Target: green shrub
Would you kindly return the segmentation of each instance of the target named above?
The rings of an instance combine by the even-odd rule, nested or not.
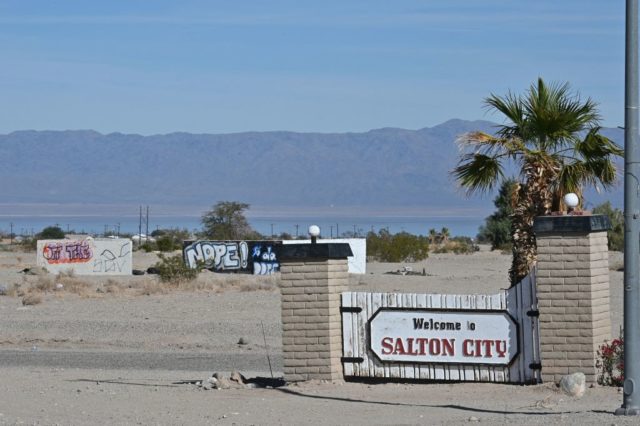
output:
[[[404,232],[396,234],[391,234],[386,230],[382,229],[378,233],[370,232],[367,236],[367,256],[375,260],[386,262],[412,262],[422,260],[428,258],[429,243],[427,237],[414,235]]]
[[[611,222],[612,228],[607,231],[608,245],[609,250],[620,251],[624,251],[624,213],[619,209],[612,207],[610,202],[606,202],[595,207],[592,212],[594,214],[600,214],[608,216]]]
[[[180,247],[181,246],[176,246],[172,237],[167,235],[164,235],[157,239],[156,243],[157,249],[163,252],[169,252],[174,250]]]
[[[151,252],[156,251],[158,248],[155,242],[150,242],[148,241],[144,243],[140,248],[141,249],[148,253]]]
[[[50,226],[45,228],[37,235],[37,239],[64,239],[65,235],[64,231],[58,226]]]
[[[194,280],[197,276],[202,267],[195,268],[191,268],[187,265],[185,263],[181,255],[177,255],[168,257],[160,253],[160,261],[153,266],[157,269],[160,280],[164,282],[171,282],[176,283]]]

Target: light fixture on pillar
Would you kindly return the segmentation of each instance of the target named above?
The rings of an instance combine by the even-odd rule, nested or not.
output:
[[[573,215],[571,214],[575,214],[574,209],[578,206],[579,202],[579,198],[577,194],[573,193],[567,193],[564,197],[563,199],[568,209],[568,214]]]
[[[310,233],[311,239],[311,243],[314,244],[316,243],[317,238],[320,234],[320,228],[316,225],[311,225],[308,230],[309,235]]]

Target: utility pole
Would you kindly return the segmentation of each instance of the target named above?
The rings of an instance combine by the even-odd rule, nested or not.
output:
[[[10,245],[13,245],[13,222],[10,222]]]
[[[274,225],[273,223],[269,224],[271,225],[271,237],[273,240],[274,236]]]
[[[145,243],[149,242],[148,241],[149,235],[149,207],[147,204],[146,209],[146,228],[145,239]]]
[[[340,224],[336,223],[336,238],[339,238],[339,225]]]
[[[139,248],[142,244],[141,238],[142,232],[142,207],[140,204],[139,215],[139,225],[138,242],[138,246]]]
[[[356,228],[356,224],[354,224],[353,227],[353,237],[356,238],[357,236]]]
[[[299,229],[299,225],[297,224],[295,225],[296,231],[295,235],[296,237],[297,239],[298,237],[299,233],[298,231]]]
[[[330,225],[330,238],[333,238],[333,225]]]
[[[626,0],[625,84],[625,164],[624,187],[625,250],[624,257],[624,369],[623,402],[621,407],[616,410],[615,415],[640,415],[640,292],[639,267],[640,245],[640,160],[638,116],[639,99],[638,84],[638,0]]]

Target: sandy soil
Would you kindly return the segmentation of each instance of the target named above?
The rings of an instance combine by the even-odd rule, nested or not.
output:
[[[4,361],[0,367],[0,424],[455,424],[479,421],[490,424],[520,423],[525,424],[637,424],[637,419],[615,417],[610,413],[620,405],[623,396],[615,388],[592,388],[580,400],[561,394],[553,384],[522,386],[487,384],[422,384],[304,383],[276,389],[238,389],[205,391],[193,384],[175,384],[185,379],[203,379],[220,370],[214,364],[207,368],[145,368],[109,363],[85,368],[65,367]],[[279,298],[276,278],[203,273],[195,283],[167,291],[152,276],[134,276],[117,279],[23,275],[18,271],[35,265],[35,254],[0,251],[0,285],[23,292],[38,285],[45,289],[60,281],[66,283],[63,290],[42,292],[41,304],[24,306],[18,294],[0,297],[0,359],[25,358],[34,351],[45,354],[123,354],[153,354],[160,357],[195,357],[206,354],[232,357],[228,365],[265,352],[262,330],[264,325],[267,345],[274,358],[275,375],[281,374],[278,360],[281,350]],[[409,265],[377,263],[367,264],[367,274],[350,276],[350,287],[355,290],[445,293],[492,293],[506,287],[510,256],[484,250],[470,255],[434,254],[423,262]],[[612,331],[616,335],[622,318],[622,272],[615,270],[623,263],[620,253],[610,253]],[[134,253],[134,268],[144,269],[158,260],[154,254]],[[425,271],[425,276],[406,276],[385,274],[410,265],[414,271]],[[269,376],[266,359],[244,374]],[[237,344],[241,337],[247,344]]]

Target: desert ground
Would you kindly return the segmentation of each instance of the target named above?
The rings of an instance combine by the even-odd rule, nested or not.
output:
[[[475,422],[490,424],[638,424],[638,418],[615,417],[612,412],[621,405],[622,395],[618,388],[590,387],[582,398],[567,397],[552,383],[529,386],[471,383],[345,383],[309,382],[273,388],[234,386],[230,389],[207,390],[195,383],[217,372],[227,376],[235,369],[248,378],[282,376],[280,309],[277,275],[269,277],[202,272],[196,281],[175,286],[159,283],[156,276],[98,277],[31,275],[20,272],[27,268],[35,269],[35,253],[8,250],[0,251],[0,283],[8,293],[0,298],[0,424],[68,425],[111,424],[457,424]],[[368,263],[366,275],[350,275],[350,288],[361,291],[448,293],[493,293],[506,286],[510,256],[484,248],[471,255],[435,254],[416,264]],[[610,253],[612,335],[616,337],[622,320],[622,254]],[[134,269],[144,269],[159,260],[154,253],[134,252]],[[388,273],[410,265],[415,272],[425,270],[426,276],[392,275]]]

